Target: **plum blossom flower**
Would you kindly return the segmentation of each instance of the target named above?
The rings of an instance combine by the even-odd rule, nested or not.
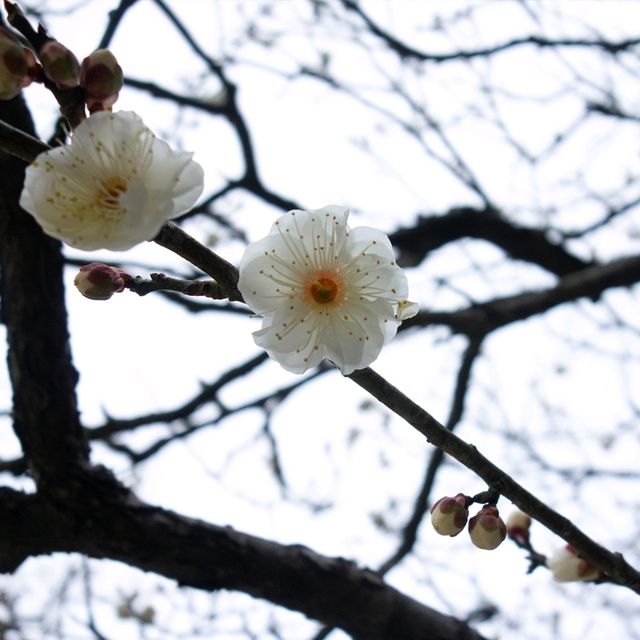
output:
[[[347,226],[348,208],[332,205],[312,211],[292,210],[276,221],[267,237],[248,246],[240,264],[239,288],[247,304],[255,313],[263,316],[262,328],[253,334],[255,342],[288,371],[302,373],[318,364],[326,357],[339,367],[344,376],[367,366],[376,359],[382,348],[395,334],[400,323],[417,312],[417,304],[406,301],[408,286],[405,274],[395,262],[392,246],[387,236],[380,231],[365,226],[351,229]]]
[[[90,116],[75,129],[70,144],[52,149],[39,155],[27,169],[20,205],[34,217],[46,233],[73,247],[85,250],[108,249],[116,251],[126,250],[143,241],[153,239],[166,221],[179,215],[192,207],[203,190],[203,172],[190,153],[173,151],[166,142],[158,139],[134,112],[99,112]]]
[[[601,577],[601,571],[596,567],[587,561],[578,556],[574,548],[570,544],[556,550],[551,556],[547,558],[546,565],[551,571],[555,580],[559,582],[582,581],[586,581],[595,580]]]

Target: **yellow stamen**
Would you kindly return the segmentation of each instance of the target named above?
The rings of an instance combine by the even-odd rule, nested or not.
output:
[[[338,286],[335,281],[327,277],[318,277],[310,286],[309,291],[313,300],[321,304],[333,302],[336,299],[338,291]]]

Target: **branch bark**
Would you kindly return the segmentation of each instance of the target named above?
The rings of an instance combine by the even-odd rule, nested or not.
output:
[[[414,226],[394,232],[390,237],[393,244],[400,252],[398,263],[404,266],[416,266],[431,252],[450,242],[457,241],[465,237],[485,240],[500,248],[511,258],[529,262],[559,276],[563,276],[594,265],[568,252],[562,245],[549,240],[544,230],[520,226],[508,220],[493,208],[477,209],[468,207],[454,208],[440,216],[421,217]]]
[[[466,443],[439,423],[436,419],[370,368],[366,368],[350,374],[351,379],[425,436],[428,442],[441,449],[483,479],[490,488],[510,499],[516,506],[573,546],[580,555],[602,569],[612,581],[626,586],[640,595],[640,572],[626,562],[621,554],[611,552],[590,538],[570,521],[555,511],[525,489],[502,470],[481,454],[474,445]]]
[[[75,389],[78,375],[71,362],[62,276],[63,262],[60,243],[45,235],[32,217],[19,208],[18,202],[24,178],[25,165],[23,161],[0,151],[0,260],[2,308],[2,321],[6,326],[9,349],[8,362],[13,391],[13,409],[14,427],[35,478],[42,488],[54,490],[60,485],[60,480],[88,458],[88,449],[77,411]],[[18,96],[12,100],[0,102],[0,119],[33,136],[33,124],[22,98]]]
[[[60,551],[81,553],[94,558],[108,558],[173,579],[181,585],[211,591],[222,589],[238,590],[300,612],[308,616],[344,630],[354,638],[365,640],[388,640],[393,637],[408,640],[484,640],[480,635],[463,622],[422,605],[391,587],[373,572],[345,559],[322,556],[301,545],[285,546],[236,531],[228,527],[218,527],[139,502],[133,496],[114,491],[108,481],[93,477],[85,484],[63,512],[38,496],[28,496],[9,489],[0,490],[0,536],[1,540],[0,571],[12,570],[30,555]]]

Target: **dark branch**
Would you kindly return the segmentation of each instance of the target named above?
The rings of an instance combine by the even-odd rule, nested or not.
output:
[[[110,492],[110,486],[91,479],[85,486],[92,488],[83,496],[77,495],[66,512],[55,509],[39,497],[24,495],[9,489],[0,490],[0,571],[13,571],[28,556],[58,551],[77,552],[95,558],[108,558],[173,579],[181,585],[211,591],[225,589],[243,592],[301,612],[310,617],[343,629],[354,638],[373,640],[437,638],[441,640],[484,640],[464,623],[426,607],[391,587],[373,572],[362,568],[347,560],[322,556],[301,545],[285,546],[236,531],[229,527],[218,527],[138,502],[134,496]],[[73,505],[82,505],[75,511]]]
[[[97,48],[99,49],[108,48],[109,45],[119,25],[127,11],[138,1],[136,0],[120,0],[119,6],[109,12],[109,17],[108,24]]]
[[[391,242],[400,250],[399,263],[403,266],[413,266],[418,264],[431,252],[449,243],[466,237],[485,240],[497,246],[513,259],[526,261],[537,265],[559,276],[583,269],[592,264],[569,253],[564,247],[549,240],[546,233],[542,230],[523,227],[509,221],[494,209],[480,210],[468,207],[452,209],[442,216],[420,217],[415,225],[409,228],[399,230],[390,235]]]
[[[609,264],[593,266],[565,276],[553,287],[547,289],[505,297],[452,312],[422,311],[413,318],[402,324],[405,329],[415,326],[425,326],[435,324],[447,325],[452,331],[470,336],[487,334],[498,328],[545,312],[559,305],[586,297],[595,301],[608,289],[624,286],[632,286],[640,281],[640,256],[632,256],[613,260]]]
[[[24,180],[25,164],[21,161],[0,151],[0,258],[2,309],[2,320],[7,329],[9,371],[12,383],[14,428],[37,481],[44,488],[57,489],[60,479],[88,460],[88,449],[77,411],[75,389],[78,375],[71,362],[62,276],[63,262],[60,243],[44,234],[34,219],[17,205]],[[22,97],[0,102],[0,119],[33,135],[33,125]]]
[[[631,49],[640,44],[640,38],[631,38],[620,40],[616,42],[599,38],[595,39],[577,38],[548,38],[533,35],[525,37],[515,38],[493,46],[470,50],[460,49],[450,53],[438,54],[421,51],[407,45],[383,29],[377,24],[363,11],[355,0],[342,0],[343,6],[359,15],[371,32],[382,40],[403,59],[413,59],[441,63],[454,60],[467,60],[480,57],[486,57],[518,47],[525,46],[534,46],[540,48],[597,48],[612,54]]]
[[[187,234],[174,223],[168,222],[163,227],[154,241],[158,244],[170,250],[179,255],[211,277],[219,284],[224,295],[230,300],[239,301],[243,300],[241,293],[237,290],[238,272],[235,267]]]
[[[432,489],[437,473],[445,458],[443,450],[437,448],[432,451],[419,492],[416,498],[412,514],[402,532],[401,542],[396,550],[381,566],[378,571],[382,576],[395,566],[412,551],[416,542],[419,528],[430,506]],[[459,423],[463,414],[465,398],[469,387],[473,365],[480,352],[482,337],[471,339],[465,350],[458,373],[451,410],[445,427],[452,432]]]
[[[491,489],[511,500],[516,506],[573,546],[581,555],[603,570],[612,581],[627,587],[640,594],[640,573],[626,562],[621,554],[611,552],[590,538],[566,518],[552,509],[521,486],[506,473],[481,454],[475,446],[465,442],[441,424],[432,416],[368,367],[347,376],[425,436],[428,442],[441,449],[483,479]]]

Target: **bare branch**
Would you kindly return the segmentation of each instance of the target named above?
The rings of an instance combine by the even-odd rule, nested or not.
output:
[[[370,31],[376,35],[402,58],[419,60],[440,63],[457,60],[467,60],[479,57],[486,57],[518,47],[530,45],[540,48],[597,48],[612,54],[630,50],[640,44],[640,38],[629,38],[620,40],[616,42],[600,38],[595,39],[577,38],[547,38],[533,35],[512,39],[497,45],[471,50],[460,49],[450,53],[438,54],[421,51],[407,45],[384,30],[368,16],[355,0],[342,0],[343,6],[360,16]]]
[[[370,368],[355,371],[349,377],[355,382],[426,437],[427,441],[439,448],[482,478],[491,488],[509,499],[519,508],[570,544],[584,557],[603,570],[611,580],[640,594],[640,573],[626,562],[621,554],[611,552],[590,538],[566,518],[552,509],[521,486],[507,474],[481,454],[475,446],[464,442],[424,410]]]

